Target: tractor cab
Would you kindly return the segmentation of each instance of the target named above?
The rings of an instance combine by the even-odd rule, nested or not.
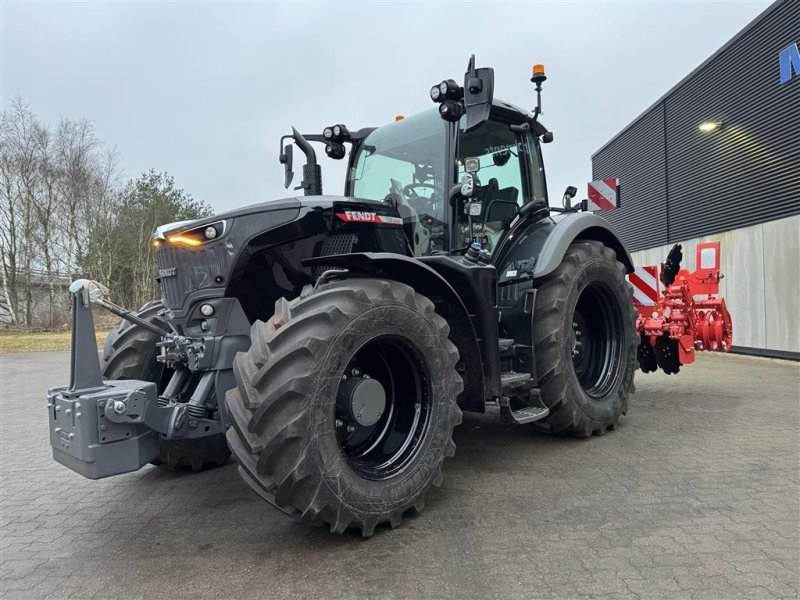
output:
[[[447,253],[462,253],[473,243],[479,243],[484,251],[492,252],[508,232],[511,224],[523,206],[532,202],[547,207],[547,192],[539,139],[525,125],[532,115],[505,103],[495,102],[492,107],[490,118],[471,131],[467,132],[441,119],[438,110],[432,109],[406,118],[372,131],[355,146],[351,156],[345,192],[346,196],[391,204],[403,218],[416,257]],[[469,199],[459,190],[451,196],[451,190],[466,174],[472,179],[473,189]]]
[[[493,98],[494,74],[491,68],[476,69],[472,56],[461,88],[452,78],[431,87],[430,97],[439,107],[407,117],[398,116],[396,122],[377,128],[363,129],[352,133],[342,124],[325,128],[322,135],[302,135],[297,132],[281,139],[281,161],[286,167],[286,187],[293,179],[291,145],[284,147],[284,141],[292,137],[308,158],[301,187],[307,196],[321,195],[320,170],[309,141],[324,143],[326,154],[333,159],[345,159],[345,143],[351,144],[345,189],[345,197],[385,204],[397,211],[403,220],[413,255],[417,257],[446,254],[462,254],[477,243],[482,252],[499,257],[497,250],[521,217],[549,215],[545,173],[539,144],[552,141],[553,135],[538,120],[540,104],[531,112]],[[538,94],[545,78],[543,66],[535,65],[532,79]]]

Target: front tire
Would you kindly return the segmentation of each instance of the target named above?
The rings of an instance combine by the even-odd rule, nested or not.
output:
[[[633,305],[624,267],[616,258],[615,252],[597,241],[579,241],[570,246],[558,268],[538,283],[533,330],[537,371],[540,382],[542,400],[551,412],[543,424],[552,432],[586,437],[596,434],[600,435],[617,426],[620,416],[627,413],[629,395],[633,394],[633,378],[636,366],[636,348],[639,341],[635,331],[636,310]]]
[[[379,523],[399,526],[403,513],[411,508],[423,509],[426,490],[440,483],[443,459],[453,454],[452,430],[462,419],[456,401],[464,386],[455,368],[459,353],[448,339],[449,325],[436,313],[432,302],[399,282],[373,279],[352,279],[309,288],[295,301],[278,300],[272,319],[252,325],[250,351],[238,354],[233,364],[237,387],[229,391],[225,400],[233,425],[226,434],[243,478],[262,498],[306,523],[325,523],[332,532],[343,532],[350,527],[359,528],[364,537],[370,537]]]

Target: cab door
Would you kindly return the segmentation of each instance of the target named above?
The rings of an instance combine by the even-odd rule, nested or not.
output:
[[[484,250],[493,253],[507,233],[510,225],[520,208],[534,199],[547,204],[544,170],[537,140],[532,134],[514,132],[507,121],[490,120],[469,133],[461,133],[457,165],[459,178],[464,174],[464,158],[477,158],[481,166],[477,174],[479,185],[472,201],[480,203],[480,214],[473,217],[472,230],[470,234],[469,220],[461,205],[457,207],[454,221],[456,249],[468,247],[473,242],[481,243]]]

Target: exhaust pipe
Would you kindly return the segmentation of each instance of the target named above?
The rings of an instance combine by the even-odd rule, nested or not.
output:
[[[292,126],[293,137],[297,145],[306,157],[306,163],[303,167],[303,178],[301,185],[305,196],[309,196],[322,195],[322,183],[321,168],[316,159],[316,154],[313,148],[307,139]]]

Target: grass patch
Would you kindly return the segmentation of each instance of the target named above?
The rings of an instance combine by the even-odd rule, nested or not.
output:
[[[0,330],[0,353],[32,352],[43,351],[54,351],[69,350],[71,343],[71,331],[37,332],[5,331]],[[102,349],[106,336],[110,329],[97,329],[96,334],[98,347]]]

